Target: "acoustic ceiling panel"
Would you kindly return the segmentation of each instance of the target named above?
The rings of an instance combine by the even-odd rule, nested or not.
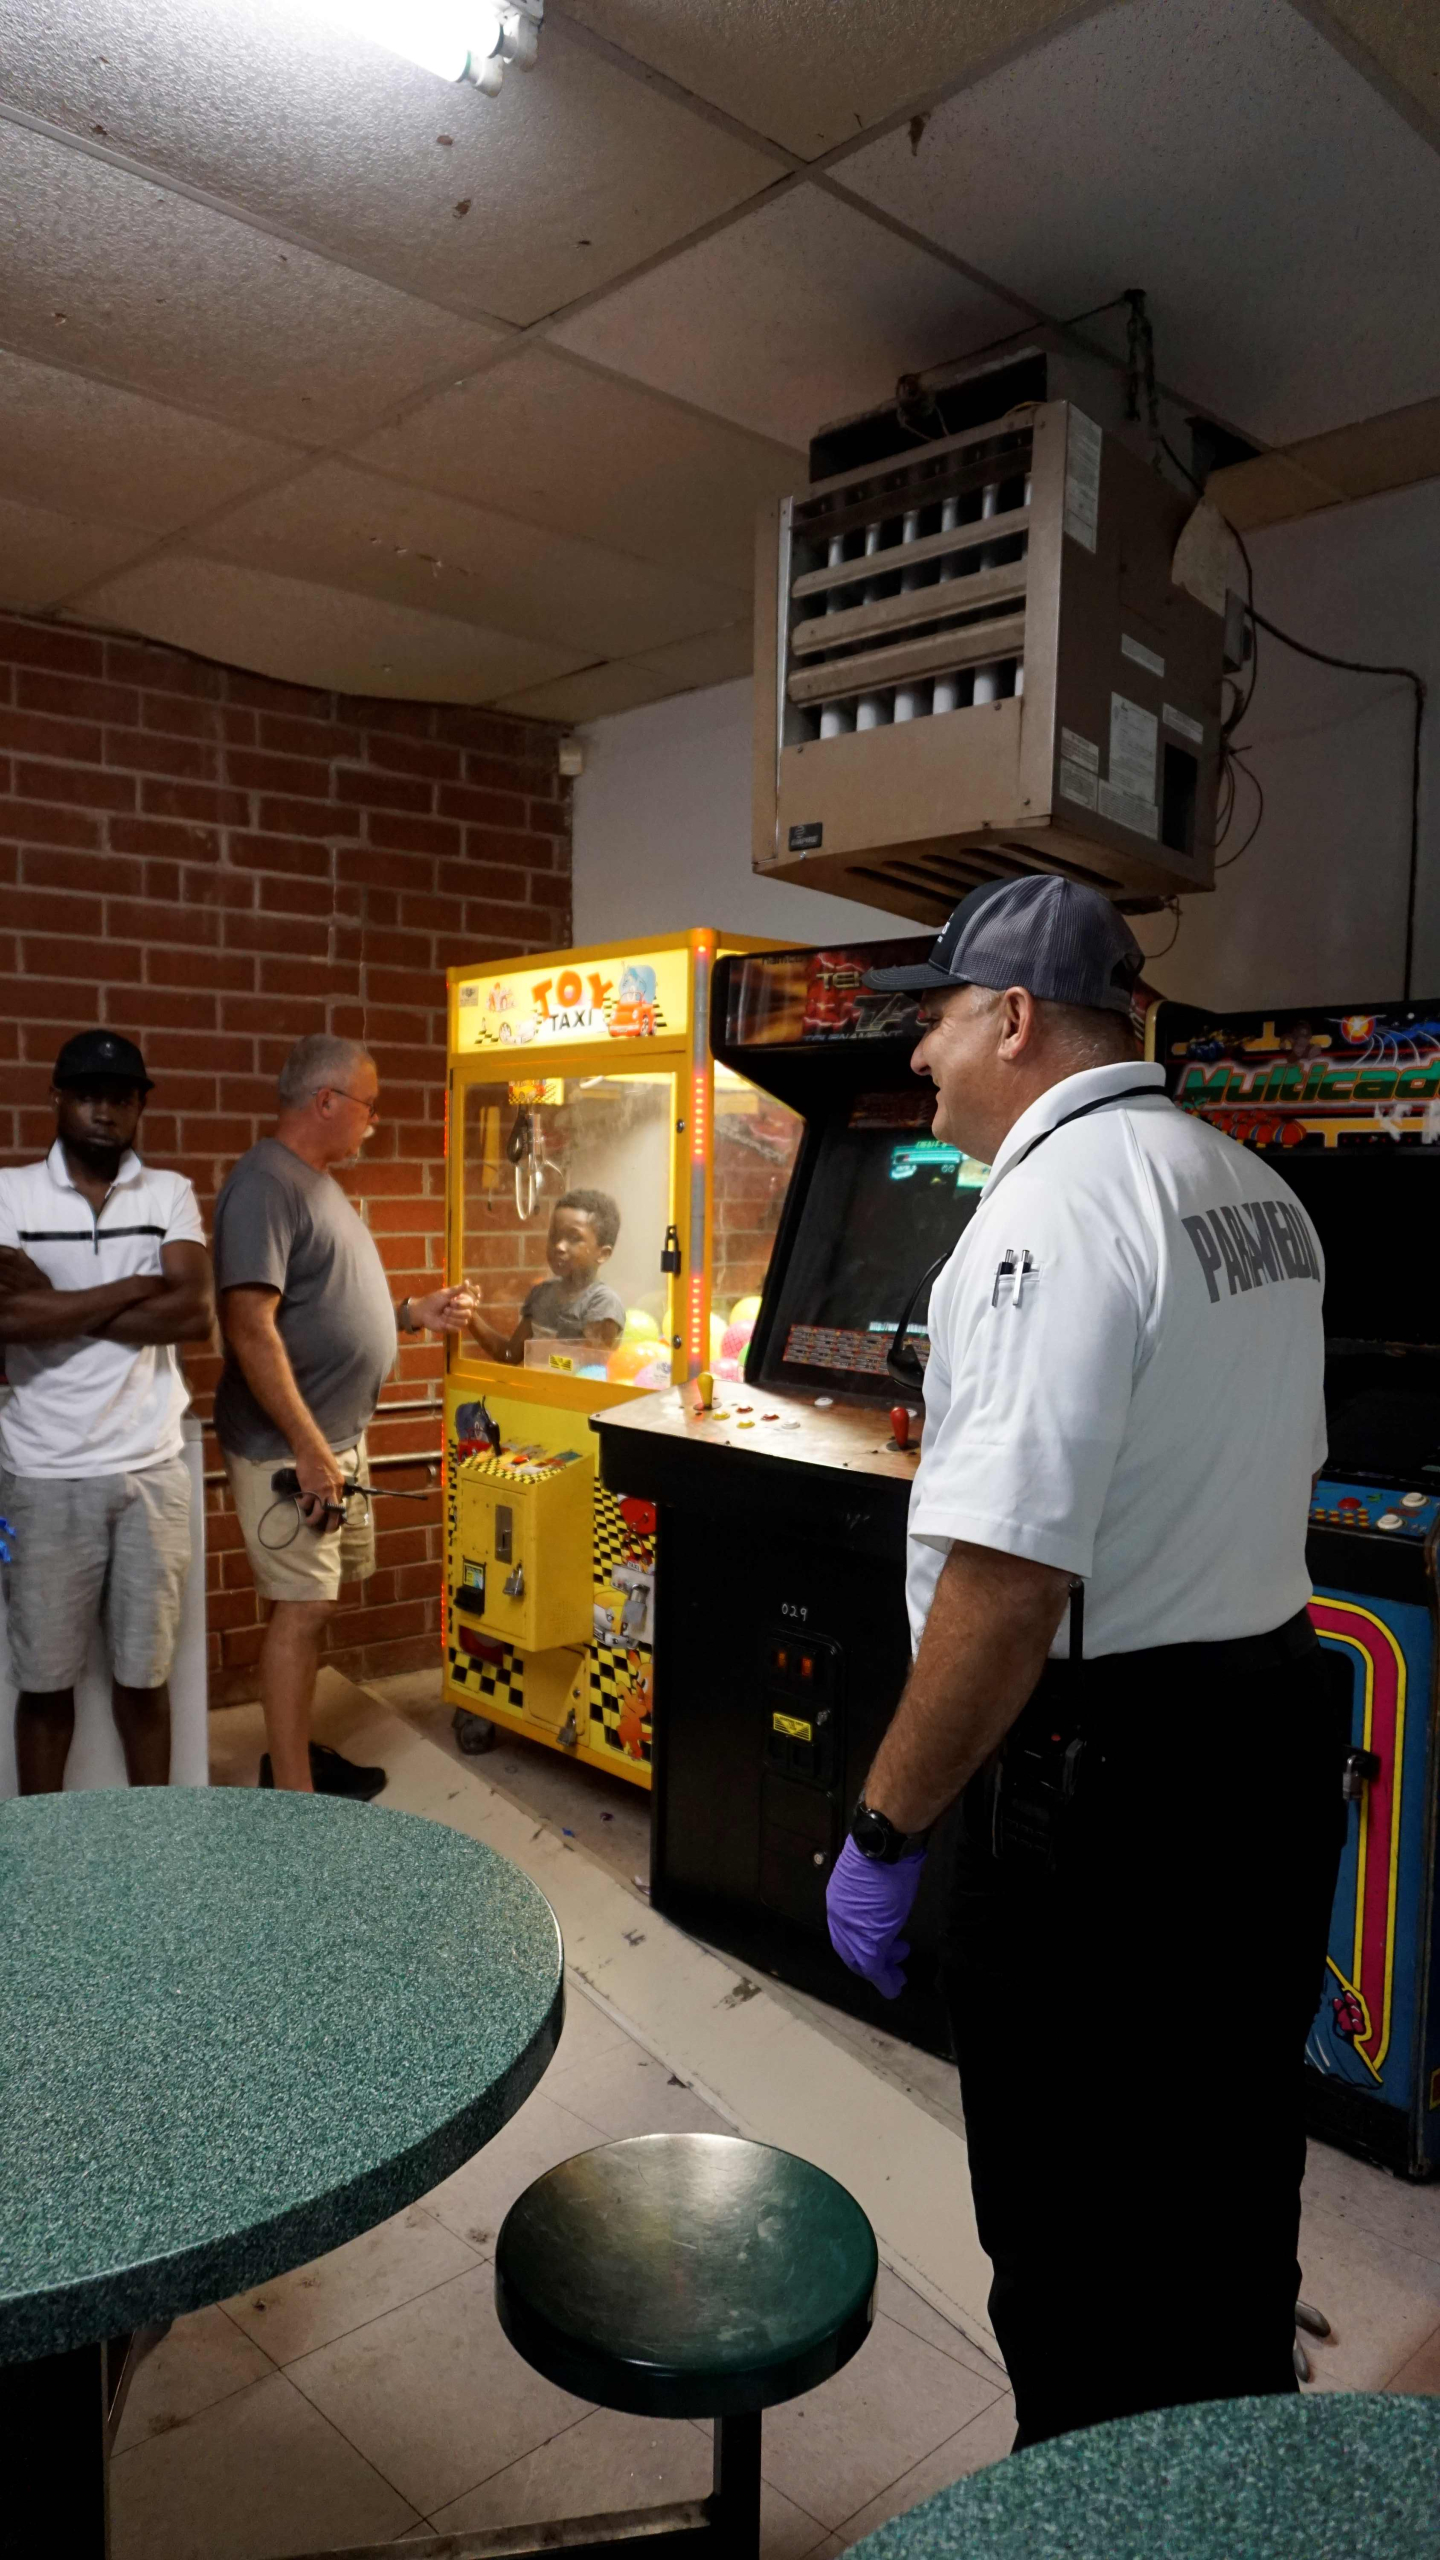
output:
[[[667,679],[667,690],[687,690],[726,682],[750,673],[753,659],[754,635],[753,616],[743,622],[672,644],[665,648],[642,652],[633,663]]]
[[[913,152],[905,134],[892,134],[844,163],[845,185],[1008,283],[1056,316],[1082,311],[1134,283],[1148,289],[1163,378],[1263,442],[1284,442],[1440,392],[1435,249],[1440,236],[1440,160],[1296,10],[1272,0],[1135,0],[1081,25],[938,109]]]
[[[167,532],[292,466],[296,449],[245,434],[155,401],[0,349],[0,494],[59,507],[80,505],[92,519],[115,519],[156,532]]]
[[[794,450],[694,412],[630,383],[533,344],[426,402],[356,447],[357,458],[406,480],[542,525],[748,591],[752,577],[755,518],[761,507],[793,486],[802,461]]]
[[[720,9],[710,0],[565,0],[566,13],[802,158],[813,158],[879,122],[902,106],[1033,39],[1054,21],[1073,15],[1074,0],[892,0],[730,0]]]
[[[1420,108],[1434,131],[1440,131],[1440,10],[1421,0],[1377,0],[1327,0],[1314,14],[1340,31],[1367,54],[1387,79]]]
[[[31,112],[247,211],[370,274],[464,313],[527,322],[576,298],[761,190],[779,174],[776,160],[566,40],[562,25],[546,25],[539,73],[508,78],[497,101],[448,82],[331,26],[320,11],[286,0],[94,0],[82,8],[16,0],[0,93]]]
[[[787,445],[804,446],[818,425],[886,398],[900,372],[969,351],[1018,324],[1014,307],[976,286],[943,260],[869,221],[863,213],[806,182],[559,325],[557,343]]]
[[[635,661],[615,661],[589,667],[577,673],[503,697],[495,707],[530,717],[574,723],[605,717],[663,698],[677,688]]]
[[[6,241],[3,334],[13,348],[196,408],[252,432],[280,434],[311,445],[330,442],[377,418],[405,391],[475,364],[505,333],[487,324],[465,321],[21,127],[0,122],[0,236]]]
[[[744,594],[407,486],[335,461],[317,465],[295,481],[244,503],[196,537],[196,547],[253,567],[283,569],[557,646],[575,663],[664,645],[734,618],[746,608]]]
[[[442,616],[300,580],[171,552],[88,592],[74,618],[119,628],[279,679],[360,694],[480,704],[524,684],[543,683],[576,662],[574,654]]]
[[[84,521],[64,513],[0,498],[0,607],[26,611],[46,610],[84,582],[109,572],[148,547],[151,537],[143,530]]]

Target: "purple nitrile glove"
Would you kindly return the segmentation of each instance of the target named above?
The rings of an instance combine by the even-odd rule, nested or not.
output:
[[[922,1848],[888,1865],[867,1859],[848,1835],[828,1881],[826,1897],[828,1926],[832,1946],[850,1969],[870,1982],[889,2000],[898,1996],[906,1981],[902,1960],[910,1953],[908,1943],[899,1937],[914,1903],[926,1854]]]

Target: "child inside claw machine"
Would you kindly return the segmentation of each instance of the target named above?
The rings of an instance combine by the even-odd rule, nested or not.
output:
[[[608,1353],[620,1339],[627,1318],[624,1302],[600,1277],[601,1267],[612,1255],[620,1231],[620,1211],[613,1197],[602,1190],[581,1188],[568,1191],[554,1204],[545,1253],[553,1278],[533,1285],[522,1303],[519,1321],[508,1338],[476,1308],[469,1321],[469,1331],[492,1360],[523,1364],[526,1344],[535,1338],[585,1344],[598,1353]]]
[[[444,1690],[463,1747],[486,1749],[497,1727],[649,1786],[656,1522],[649,1504],[619,1500],[600,1482],[592,1415],[610,1404],[712,1372],[737,1376],[802,1123],[710,1058],[709,979],[718,937],[704,929],[636,948],[600,947],[451,972],[447,1274],[466,1278],[479,1312],[449,1349],[446,1388],[446,1536]]]

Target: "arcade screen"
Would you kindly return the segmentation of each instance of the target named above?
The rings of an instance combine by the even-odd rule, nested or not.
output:
[[[762,1377],[770,1383],[892,1401],[900,1391],[889,1380],[885,1357],[908,1299],[927,1267],[950,1252],[973,1212],[989,1168],[929,1133],[935,1098],[927,1088],[857,1095],[825,1128],[777,1299],[762,1364]],[[923,1359],[928,1349],[928,1290],[916,1303],[909,1331]]]

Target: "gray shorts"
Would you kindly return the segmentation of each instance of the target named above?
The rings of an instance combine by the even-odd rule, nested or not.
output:
[[[148,1468],[123,1474],[50,1478],[17,1476],[0,1467],[0,1512],[14,1525],[13,1562],[3,1569],[8,1639],[16,1684],[24,1691],[45,1692],[73,1688],[83,1668],[97,1615],[103,1619],[114,1678],[127,1687],[154,1688],[166,1680],[173,1660],[191,1554],[192,1483],[188,1461],[179,1455]]]

